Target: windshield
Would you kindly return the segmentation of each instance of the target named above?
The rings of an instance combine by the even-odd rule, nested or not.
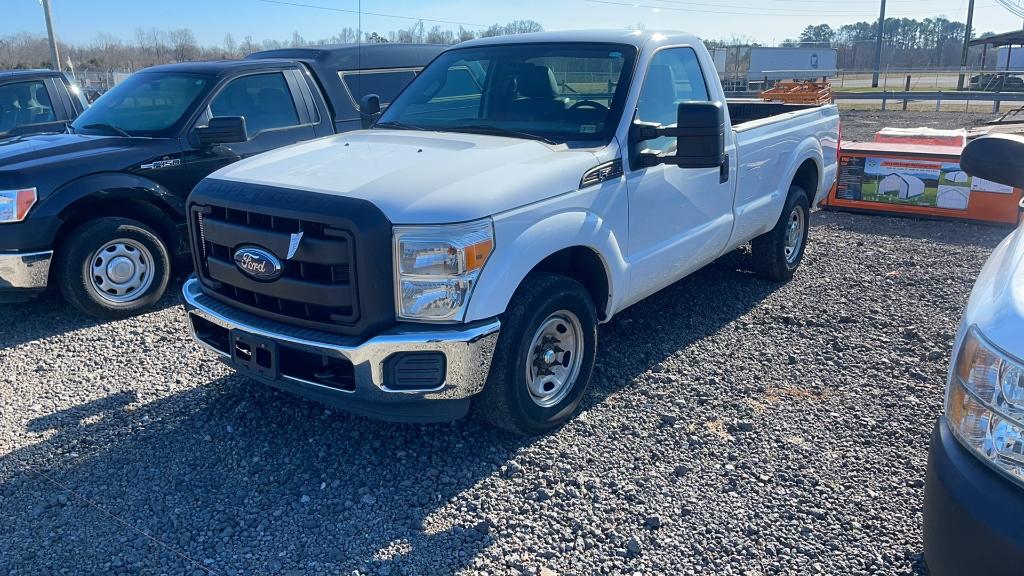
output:
[[[97,132],[122,135],[163,137],[170,136],[169,129],[176,125],[205,90],[209,81],[206,77],[192,74],[138,73],[129,77],[99,98],[71,124],[76,132]]]
[[[559,142],[580,141],[596,143],[610,141],[621,116],[635,54],[634,47],[613,44],[557,43],[553,44],[514,44],[455,49],[442,54],[419,75],[386,110],[378,123],[378,127],[489,133]]]

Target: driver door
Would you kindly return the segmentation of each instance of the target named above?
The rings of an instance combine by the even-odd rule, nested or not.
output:
[[[641,298],[665,287],[718,257],[727,245],[733,225],[733,191],[734,175],[728,173],[725,183],[719,168],[681,168],[667,163],[651,167],[631,169],[627,174],[629,202],[629,233],[627,258],[630,263],[631,293]],[[678,104],[687,101],[710,101],[709,93],[696,53],[688,47],[662,49],[653,56],[646,72],[636,114],[638,120],[668,125],[676,123]],[[676,146],[673,138],[663,137],[639,143],[640,148],[670,151]],[[726,153],[731,157],[736,156],[731,134],[726,133]]]
[[[189,135],[187,163],[196,183],[207,175],[226,165],[247,157],[316,137],[315,126],[320,119],[312,116],[301,95],[296,93],[297,85],[285,76],[292,71],[275,71],[247,74],[233,78],[216,91],[208,106],[195,123],[195,127],[206,125],[213,116],[240,116],[245,118],[248,137],[247,142],[231,143],[200,148],[193,134]]]

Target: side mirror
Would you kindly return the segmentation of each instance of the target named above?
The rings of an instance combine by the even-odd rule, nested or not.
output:
[[[248,141],[248,137],[245,118],[241,116],[223,116],[210,118],[208,125],[196,128],[196,134],[201,147],[219,144],[239,143]]]
[[[665,136],[677,138],[675,154],[668,154],[652,150],[642,150],[639,154],[641,166],[647,167],[662,164],[671,164],[684,168],[720,168],[726,163],[725,144],[726,121],[722,102],[683,102],[678,105],[676,125],[667,127],[650,123],[634,122],[630,136],[634,144]]]
[[[369,128],[375,122],[381,111],[381,101],[379,95],[375,94],[367,94],[360,99],[360,112],[363,128]]]
[[[995,134],[980,137],[968,143],[962,152],[960,162],[961,169],[970,175],[1017,188],[1024,188],[1024,137],[1007,134]]]

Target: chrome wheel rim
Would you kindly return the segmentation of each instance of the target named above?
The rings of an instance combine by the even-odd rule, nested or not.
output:
[[[528,348],[526,371],[527,387],[532,401],[539,406],[547,408],[559,404],[572,389],[579,374],[582,363],[583,347],[583,331],[578,317],[570,311],[560,310],[548,316],[537,329]]]
[[[153,281],[153,272],[154,262],[151,252],[142,244],[134,240],[121,238],[106,243],[94,252],[89,262],[90,280],[89,285],[97,296],[107,302],[118,304],[131,302],[139,298],[147,292]]]
[[[785,236],[785,243],[784,252],[787,263],[792,264],[796,261],[799,256],[804,240],[804,234],[806,222],[804,211],[799,207],[794,207],[789,216]]]

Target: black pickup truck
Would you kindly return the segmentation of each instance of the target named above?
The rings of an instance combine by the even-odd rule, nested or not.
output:
[[[256,53],[242,60],[172,64],[141,70],[100,97],[61,133],[0,139],[0,301],[21,301],[55,283],[68,301],[84,312],[102,319],[126,317],[154,304],[166,289],[172,264],[188,251],[184,200],[195,184],[216,170],[238,160],[298,142],[367,126],[376,110],[388,103],[444,47],[428,45],[379,44],[328,48],[295,48]],[[373,93],[381,99],[372,98],[373,110],[361,111],[359,101]]]
[[[64,131],[66,124],[79,116],[87,106],[80,89],[62,73],[49,69],[0,71],[0,138],[39,133]]]

